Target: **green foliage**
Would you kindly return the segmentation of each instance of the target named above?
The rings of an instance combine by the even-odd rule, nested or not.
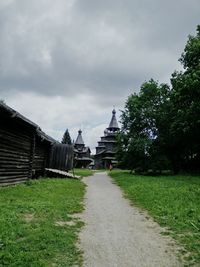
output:
[[[180,170],[189,171],[200,171],[200,141],[199,137],[200,129],[200,26],[197,26],[197,36],[190,36],[180,60],[186,70],[183,72],[173,72],[171,80],[172,89],[166,84],[160,85],[153,80],[146,82],[142,85],[138,94],[130,95],[125,104],[125,108],[121,116],[122,130],[118,137],[118,151],[117,156],[121,167],[144,171],[150,169],[157,172],[167,168],[173,169],[174,173],[178,173]]]
[[[40,179],[42,180],[33,181],[27,185],[25,184],[0,189],[0,266],[51,266],[72,266],[79,265],[81,261],[81,254],[76,245],[78,237],[78,233],[82,225],[80,221],[76,219],[73,224],[66,224],[74,220],[70,215],[81,212],[83,208],[84,185],[79,181],[75,180],[55,179]],[[65,222],[62,226],[57,225],[57,222]]]
[[[185,69],[192,69],[199,68],[200,62],[200,25],[198,25],[197,28],[197,34],[198,35],[194,36],[189,35],[189,39],[185,47],[184,51],[181,56],[180,61],[183,65]]]
[[[85,168],[80,169],[76,168],[74,170],[74,174],[78,176],[85,177],[93,175],[93,171],[89,169],[83,169]]]
[[[169,229],[169,233],[183,246],[185,247],[186,253],[190,252],[189,257],[192,261],[200,264],[200,196],[200,176],[158,176],[160,177],[131,175],[128,171],[117,171],[113,170],[110,175],[124,191],[126,196],[130,199],[133,204],[146,209],[153,218],[161,225]]]
[[[172,134],[177,142],[178,146],[177,146],[179,153],[179,160],[183,166],[187,167],[190,170],[199,169],[200,151],[200,142],[199,138],[200,128],[200,26],[197,27],[197,36],[190,36],[180,60],[183,65],[185,69],[185,72],[177,72],[173,73],[171,81],[172,85],[172,92],[171,97],[172,109],[173,113],[171,119],[172,122],[170,128]]]
[[[158,146],[158,139],[160,132],[164,130],[163,127],[166,128],[164,122],[166,119],[166,112],[168,108],[169,96],[170,93],[168,85],[164,84],[159,85],[153,79],[148,82],[145,82],[141,87],[139,94],[130,95],[125,105],[125,109],[122,113],[121,120],[122,124],[122,128],[121,132],[118,136],[118,158],[123,166],[133,169],[140,169],[144,171],[150,168],[160,168],[163,166],[155,166],[155,162],[158,152],[162,158],[163,156]]]
[[[63,144],[67,144],[71,145],[72,143],[70,135],[68,130],[67,128],[63,136],[62,141]]]

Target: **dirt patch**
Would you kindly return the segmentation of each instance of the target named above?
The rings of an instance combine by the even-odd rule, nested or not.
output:
[[[61,226],[62,227],[66,225],[69,226],[75,226],[76,224],[76,222],[74,221],[56,221],[55,224],[57,226]]]
[[[34,214],[29,213],[22,215],[24,216],[24,220],[28,223],[29,223],[34,220],[35,216],[34,218]]]

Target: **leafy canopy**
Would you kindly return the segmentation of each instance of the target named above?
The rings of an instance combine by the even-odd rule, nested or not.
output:
[[[118,159],[123,167],[134,169],[139,169],[145,171],[149,169],[158,170],[165,168],[172,168],[176,174],[180,170],[200,170],[200,141],[199,137],[200,129],[200,26],[197,26],[197,32],[196,36],[190,36],[179,61],[183,64],[184,71],[179,72],[175,71],[172,75],[171,80],[171,88],[166,84],[160,84],[152,79],[142,85],[138,94],[134,94],[128,97],[121,115],[122,130],[118,137]]]

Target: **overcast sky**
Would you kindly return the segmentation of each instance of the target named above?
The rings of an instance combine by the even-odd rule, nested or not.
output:
[[[78,129],[82,127],[84,143],[94,149],[98,140],[109,123],[113,106],[116,108],[118,119],[125,101],[130,94],[138,91],[143,82],[152,78],[161,82],[169,82],[171,73],[176,69],[182,69],[178,60],[183,50],[189,34],[195,34],[197,24],[200,24],[200,0],[194,0],[105,0],[0,0],[0,99],[4,99],[7,104],[38,124],[48,134],[56,139],[61,140],[64,130],[68,127],[72,139],[76,139]]]

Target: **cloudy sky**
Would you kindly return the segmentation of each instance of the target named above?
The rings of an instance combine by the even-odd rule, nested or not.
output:
[[[128,95],[139,90],[140,85],[146,80],[153,78],[162,82],[169,82],[171,73],[176,69],[181,69],[178,59],[182,52],[186,43],[188,34],[195,34],[196,27],[200,22],[200,0],[194,0],[152,0],[56,0],[0,0],[0,99],[4,99],[7,104],[38,124],[48,134],[56,139],[61,140],[64,130],[68,127],[72,138],[75,139],[79,128],[83,128],[83,139],[93,150],[100,136],[109,123],[113,106],[116,108],[118,117]]]

